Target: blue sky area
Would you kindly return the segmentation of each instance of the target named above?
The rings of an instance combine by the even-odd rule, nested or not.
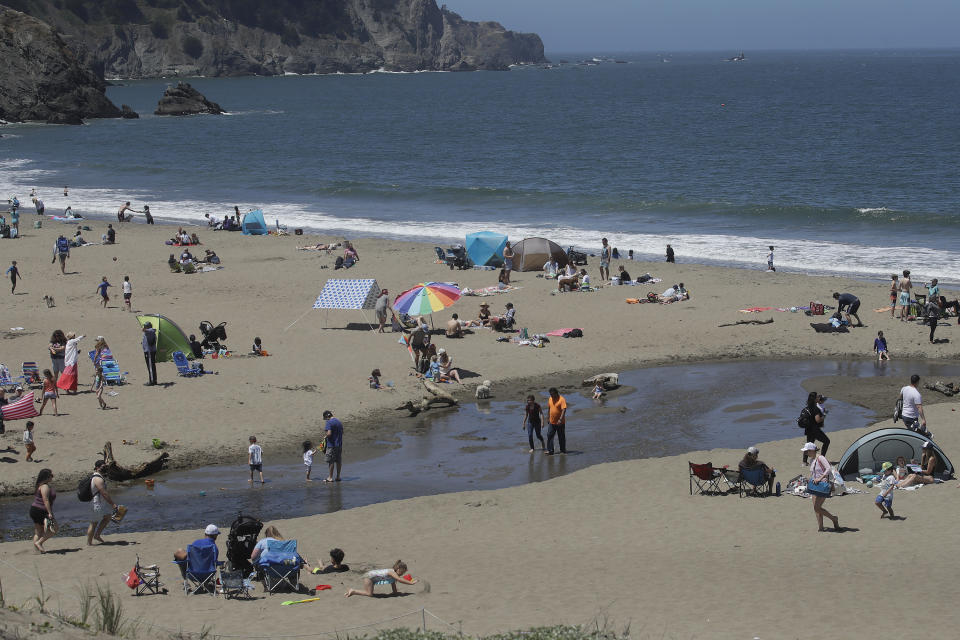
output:
[[[513,30],[540,34],[547,52],[632,51],[668,52],[706,50],[712,51],[790,49],[823,49],[952,48],[960,46],[960,0],[532,0],[446,0],[447,7],[470,20],[494,20]]]

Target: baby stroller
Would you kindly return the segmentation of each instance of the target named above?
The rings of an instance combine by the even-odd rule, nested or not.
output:
[[[446,249],[445,254],[445,261],[452,271],[454,268],[462,270],[471,268],[471,262],[464,247],[458,244]]]
[[[211,349],[218,351],[225,348],[219,341],[226,340],[227,336],[225,329],[226,322],[222,322],[215,326],[208,321],[202,321],[199,328],[204,338],[201,342],[201,346],[205,349]]]
[[[574,250],[573,246],[570,246],[566,252],[567,262],[576,265],[587,265],[587,254],[585,253]]]
[[[263,526],[262,522],[255,518],[238,513],[237,517],[231,525],[226,545],[228,562],[228,566],[231,571],[240,571],[242,576],[247,576],[253,571],[253,567],[249,559],[257,542],[257,538]]]

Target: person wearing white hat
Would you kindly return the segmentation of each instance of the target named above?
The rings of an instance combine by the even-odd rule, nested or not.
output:
[[[803,453],[808,456],[812,455],[814,459],[810,466],[810,475],[807,490],[813,497],[813,505],[818,524],[818,531],[824,531],[823,522],[824,516],[833,521],[834,530],[840,531],[838,518],[822,507],[826,498],[830,496],[832,484],[833,470],[826,457],[818,453],[818,449],[815,443],[807,442],[802,449]]]
[[[759,450],[755,447],[751,446],[747,450],[743,458],[738,465],[741,470],[750,469],[762,468],[764,472],[764,476],[767,481],[771,493],[772,493],[775,480],[775,470],[766,465],[764,462],[758,459]]]
[[[204,531],[204,537],[193,542],[191,546],[195,548],[209,547],[213,547],[214,562],[217,563],[218,559],[218,549],[216,545],[217,538],[220,534],[219,528],[214,524],[208,524]],[[187,559],[187,551],[181,548],[174,552],[174,561],[179,565],[183,578],[186,579]]]

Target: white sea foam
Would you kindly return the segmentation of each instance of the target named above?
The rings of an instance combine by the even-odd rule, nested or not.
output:
[[[273,227],[275,219],[285,226],[329,235],[390,237],[396,239],[444,243],[463,242],[465,233],[486,229],[503,233],[514,239],[544,235],[565,248],[571,245],[597,253],[601,237],[605,237],[626,256],[628,250],[633,249],[638,258],[661,260],[666,243],[674,245],[678,261],[766,269],[767,245],[776,244],[776,266],[782,270],[886,279],[891,272],[911,267],[918,282],[937,276],[943,284],[960,284],[960,253],[943,250],[893,245],[871,246],[851,242],[701,233],[663,235],[659,233],[618,233],[601,229],[563,225],[544,230],[543,226],[533,222],[515,221],[495,223],[461,217],[455,221],[414,219],[389,221],[367,216],[345,216],[292,202],[271,201],[262,205],[267,225]],[[69,197],[63,197],[53,171],[36,168],[30,161],[21,159],[0,159],[0,197],[17,195],[28,213],[32,209],[27,196],[34,186],[46,205],[47,214],[59,215],[68,204],[77,213],[88,217],[112,220],[121,204],[129,200],[137,210],[147,203],[158,222],[205,224],[204,213],[218,220],[231,213],[236,203],[244,211],[262,204],[192,199],[173,199],[142,189],[92,189],[71,187]]]

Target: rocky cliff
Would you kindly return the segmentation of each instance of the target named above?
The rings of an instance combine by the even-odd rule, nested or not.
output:
[[[50,26],[32,17],[0,6],[0,115],[0,120],[11,122],[39,120],[54,123],[80,124],[85,117],[120,117],[120,110],[107,99],[104,93],[104,82],[78,60],[76,55]]]
[[[133,78],[179,76],[275,75],[293,73],[365,72],[380,69],[391,71],[505,69],[513,63],[545,61],[542,42],[537,35],[515,33],[494,22],[470,22],[429,0],[134,0],[2,0],[45,21],[69,35],[72,47],[106,78]]]

